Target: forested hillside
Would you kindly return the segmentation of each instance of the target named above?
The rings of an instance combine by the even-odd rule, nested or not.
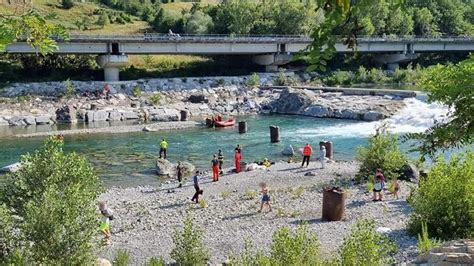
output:
[[[34,0],[30,5],[28,1],[10,1],[3,2],[24,3],[23,9],[33,8],[46,15],[50,15],[55,22],[62,24],[70,31],[93,33],[137,33],[145,30],[163,33],[170,29],[178,33],[201,34],[209,33],[222,34],[309,34],[313,28],[324,20],[323,9],[316,7],[316,1],[289,0],[285,1],[270,0],[264,1],[227,0],[223,1],[215,0],[190,1],[166,0]],[[359,35],[393,35],[444,36],[472,35],[474,31],[474,0],[406,0],[403,6],[392,5],[390,0],[374,1],[374,5],[363,13],[355,13],[346,22],[357,26]],[[0,13],[17,12],[20,8],[18,4],[5,4],[0,4]],[[342,29],[336,29],[334,34],[338,34]]]

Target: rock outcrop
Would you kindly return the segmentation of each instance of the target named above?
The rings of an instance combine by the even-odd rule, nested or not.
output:
[[[425,253],[418,256],[413,262],[407,265],[434,265],[445,266],[470,265],[474,265],[474,240],[461,240],[451,241],[446,243],[439,247],[436,247]]]
[[[166,176],[175,176],[176,174],[176,168],[177,164],[174,164],[165,159],[157,159],[156,164],[156,171],[157,175]],[[181,164],[183,168],[183,176],[189,176],[193,174],[195,169],[195,166],[188,162],[181,162]]]
[[[264,108],[269,110],[274,113],[281,114],[289,114],[302,115],[323,118],[334,118],[358,120],[373,121],[384,119],[391,116],[404,106],[403,101],[381,96],[351,95],[346,95],[340,92],[323,93],[322,91],[316,90],[298,89],[286,88],[281,91],[279,97],[267,104]]]

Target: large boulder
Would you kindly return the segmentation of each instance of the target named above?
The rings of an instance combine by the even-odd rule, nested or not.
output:
[[[66,105],[63,106],[59,108],[55,111],[56,115],[56,121],[66,123],[73,123],[77,122],[77,109],[72,106]]]
[[[363,120],[368,121],[377,121],[382,119],[386,117],[381,113],[376,111],[369,111],[363,115]]]
[[[156,164],[156,171],[157,175],[165,175],[170,176],[174,174],[175,168],[173,164],[172,163],[165,159],[157,159]]]
[[[34,117],[30,116],[24,118],[24,122],[28,125],[36,125],[36,121]]]
[[[50,118],[51,117],[45,116],[40,116],[35,118],[37,126],[38,125],[40,125],[51,124],[52,122]]]
[[[23,117],[20,117],[16,116],[11,118],[8,120],[9,125],[12,126],[22,126],[26,125],[26,124]]]
[[[120,121],[122,118],[122,113],[121,113],[117,111],[110,111],[109,114],[108,121]]]
[[[0,168],[0,173],[16,172],[17,171],[21,169],[21,165],[18,161],[17,163],[11,164],[4,167]]]
[[[288,145],[290,146],[285,147],[282,152],[282,155],[287,156],[293,156],[295,154],[294,149],[292,145]]]
[[[193,175],[195,170],[195,166],[192,164],[188,162],[181,162],[181,164],[183,168],[183,176],[189,176]],[[175,164],[175,170],[176,168],[177,164],[176,166]]]
[[[124,111],[123,113],[122,111],[122,116],[123,120],[130,120],[137,119],[139,118],[137,113],[133,111]]]
[[[179,121],[181,116],[179,111],[175,109],[167,108],[160,108],[156,109],[153,109],[148,112],[150,112],[150,116],[152,121],[158,121],[162,122],[173,121]]]
[[[282,114],[303,114],[305,109],[306,108],[313,104],[316,100],[315,94],[308,90],[297,90],[289,88],[283,90],[278,99],[272,103],[272,109],[276,109],[276,112]]]
[[[309,116],[318,117],[328,117],[330,114],[330,109],[327,107],[326,107],[319,105],[313,105],[307,108],[306,107],[304,114]]]
[[[419,178],[419,171],[417,167],[414,164],[410,163],[405,163],[400,170],[400,174],[399,179],[402,180],[410,181],[411,180],[415,180]]]

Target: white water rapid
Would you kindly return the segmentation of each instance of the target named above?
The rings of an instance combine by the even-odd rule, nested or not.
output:
[[[447,120],[448,107],[437,103],[428,103],[424,101],[424,95],[416,98],[408,98],[404,100],[406,106],[397,113],[391,117],[380,121],[371,122],[341,123],[340,124],[322,128],[322,127],[298,130],[297,134],[309,134],[319,136],[326,136],[328,135],[342,137],[365,137],[375,133],[376,128],[383,123],[388,123],[390,127],[389,131],[393,133],[409,133],[422,132],[434,125],[435,121],[442,122]]]

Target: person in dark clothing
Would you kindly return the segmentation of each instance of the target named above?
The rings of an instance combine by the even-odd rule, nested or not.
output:
[[[192,199],[190,200],[197,202],[195,203],[199,203],[199,197],[200,193],[201,195],[203,194],[203,190],[200,189],[199,184],[200,175],[199,171],[196,171],[195,176],[194,174],[193,179],[194,187],[196,191]]]
[[[182,187],[182,183],[183,169],[184,171],[182,164],[181,166],[181,161],[178,161],[178,164],[176,169],[177,173],[178,182],[179,182],[178,188]]]
[[[237,153],[241,153],[242,151],[240,145],[241,144],[237,144],[236,148],[234,150],[239,152]]]
[[[218,155],[219,167],[219,172],[220,170],[219,174],[221,174],[222,176],[223,172],[222,168],[224,157],[221,149],[219,149],[218,153],[217,157]]]

